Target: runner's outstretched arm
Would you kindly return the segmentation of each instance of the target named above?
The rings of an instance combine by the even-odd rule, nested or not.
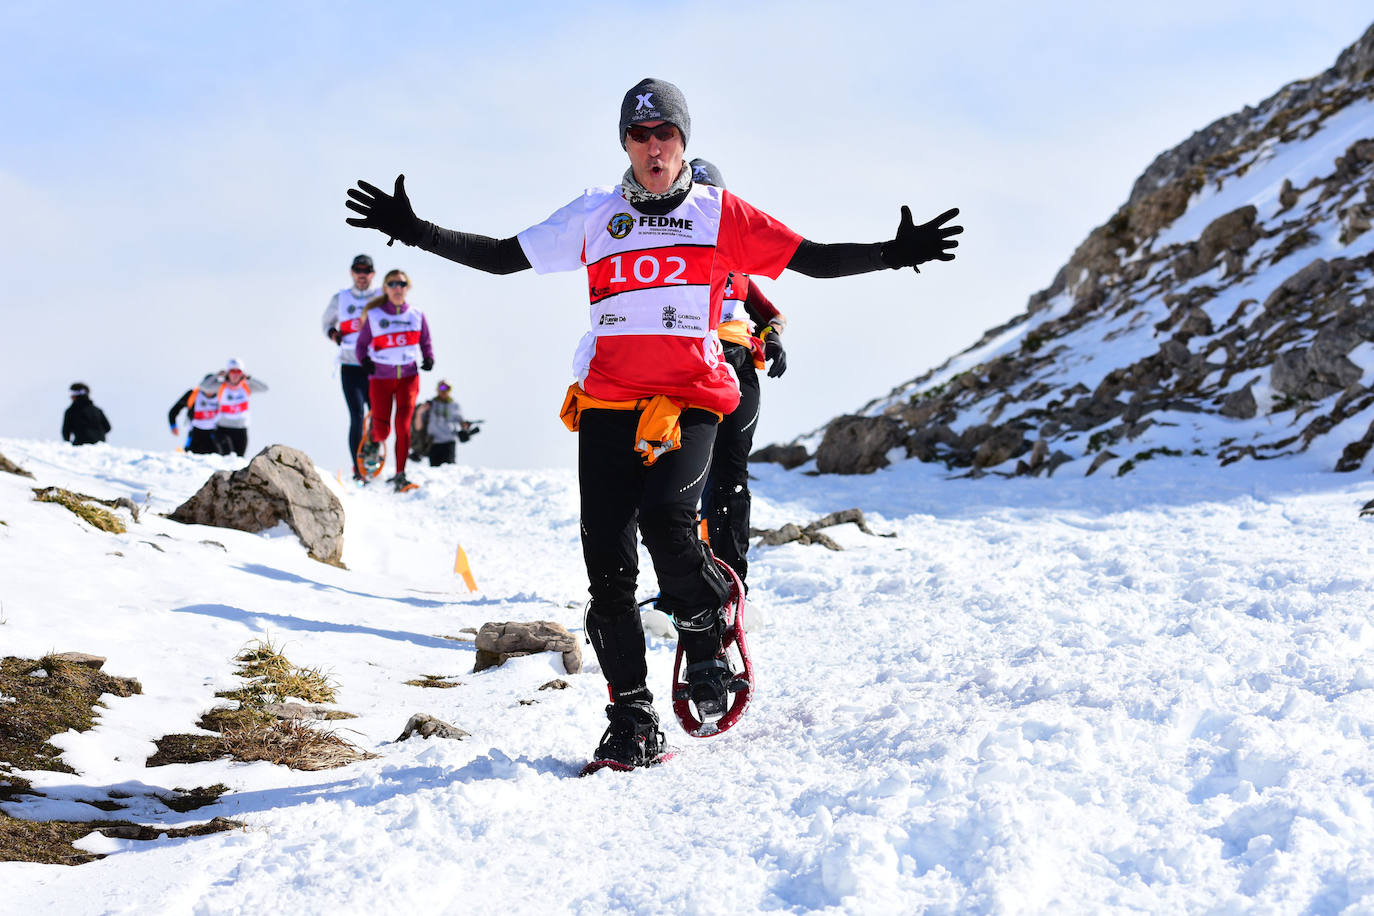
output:
[[[963,232],[962,225],[944,225],[960,213],[957,208],[951,208],[927,223],[917,226],[913,223],[909,206],[901,207],[901,219],[895,238],[883,243],[846,243],[824,244],[803,240],[788,264],[788,268],[812,277],[829,278],[910,266],[919,271],[918,265],[931,260],[950,261],[956,256],[952,250],[959,242],[951,237]]]
[[[515,237],[498,240],[490,237],[451,230],[417,218],[406,194],[403,173],[395,181],[394,192],[390,195],[366,181],[359,180],[357,188],[349,189],[347,207],[362,215],[345,219],[348,224],[359,227],[376,229],[391,237],[388,245],[397,239],[408,245],[414,246],[470,267],[494,274],[507,274],[529,269],[531,265]]]

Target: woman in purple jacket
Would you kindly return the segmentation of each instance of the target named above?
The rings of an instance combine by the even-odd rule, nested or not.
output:
[[[371,427],[359,451],[360,465],[376,467],[382,446],[394,425],[397,474],[387,480],[398,492],[410,488],[404,472],[410,445],[410,427],[419,389],[419,371],[431,371],[434,361],[428,325],[422,312],[408,305],[409,277],[403,270],[391,270],[384,276],[383,295],[369,301],[363,313],[355,350],[360,364],[369,372]]]

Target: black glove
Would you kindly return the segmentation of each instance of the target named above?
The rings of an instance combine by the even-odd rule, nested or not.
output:
[[[337,327],[332,327],[328,330],[327,335],[330,340],[337,344],[340,344],[343,336]]]
[[[780,333],[774,328],[765,335],[764,342],[764,351],[765,359],[769,362],[768,377],[773,378],[782,377],[787,367],[785,348],[782,346]]]
[[[358,188],[349,188],[346,207],[361,214],[361,218],[345,218],[348,224],[362,228],[373,228],[389,236],[388,247],[397,239],[408,245],[414,245],[419,241],[421,234],[421,225],[414,213],[404,187],[404,174],[397,175],[393,195],[389,195],[366,181],[358,180]]]
[[[432,357],[424,357],[422,359],[420,367],[422,371],[431,371],[435,362]]]
[[[471,439],[475,435],[480,432],[480,427],[468,424],[464,424],[458,433],[459,441],[465,443]]]
[[[361,366],[369,376],[374,374],[376,367],[374,361],[369,357],[363,356],[360,363]]]
[[[895,239],[882,244],[881,256],[889,267],[898,268],[910,266],[920,272],[917,265],[932,260],[950,261],[956,256],[950,249],[956,248],[959,242],[949,237],[962,233],[963,227],[959,225],[947,226],[942,225],[959,214],[958,208],[949,209],[934,219],[919,226],[914,225],[909,207],[904,204],[901,208],[901,218]]]

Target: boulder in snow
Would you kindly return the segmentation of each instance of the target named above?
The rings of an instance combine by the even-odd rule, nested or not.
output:
[[[283,522],[295,532],[313,559],[340,567],[345,514],[340,501],[323,483],[308,456],[299,450],[282,445],[271,445],[254,457],[246,467],[234,472],[217,471],[197,493],[167,517],[179,522],[229,528],[256,533],[270,529]]]
[[[460,740],[471,735],[460,728],[428,714],[418,713],[410,717],[397,741],[406,740],[416,735],[425,738],[435,737],[454,740]]]
[[[901,431],[901,423],[887,416],[867,417],[852,415],[838,418],[827,427],[823,440],[816,453],[817,470],[822,473],[856,474],[870,473],[889,464],[887,453],[904,442],[905,437]]]
[[[501,665],[508,659],[547,651],[561,653],[565,671],[570,674],[579,673],[582,665],[581,652],[577,639],[562,625],[551,621],[528,622],[488,622],[480,628],[475,639],[476,657],[474,672]]]

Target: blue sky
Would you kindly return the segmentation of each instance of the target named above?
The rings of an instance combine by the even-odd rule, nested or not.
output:
[[[250,449],[278,441],[306,448],[324,467],[343,466],[346,414],[319,316],[359,250],[413,275],[412,302],[430,315],[438,361],[422,392],[448,377],[470,414],[489,421],[459,460],[514,468],[572,463],[575,443],[555,417],[587,308],[581,275],[489,277],[344,225],[344,191],[360,176],[382,185],[404,170],[417,213],[442,225],[504,237],[540,220],[589,185],[615,183],[627,164],[614,135],[620,95],[646,74],[674,81],[685,91],[694,118],[690,153],[716,162],[732,190],[818,242],[887,239],[904,202],[921,218],[960,205],[966,234],[955,263],[825,282],[788,274],[765,288],[790,319],[788,375],[765,383],[759,442],[784,440],[855,408],[948,357],[1023,309],[1089,231],[1112,215],[1152,157],[1213,120],[1327,67],[1374,19],[1366,3],[1166,3],[1102,9],[1095,4],[885,4],[715,3],[676,5],[254,3],[132,4],[9,3],[0,14],[8,38],[0,66],[5,128],[0,137],[0,247],[8,267],[6,314],[55,315],[59,331],[45,344],[13,347],[0,372],[0,435],[55,437],[70,381],[84,379],[113,421],[113,443],[160,450],[176,445],[163,424],[173,397],[233,354],[273,387],[255,403]]]

